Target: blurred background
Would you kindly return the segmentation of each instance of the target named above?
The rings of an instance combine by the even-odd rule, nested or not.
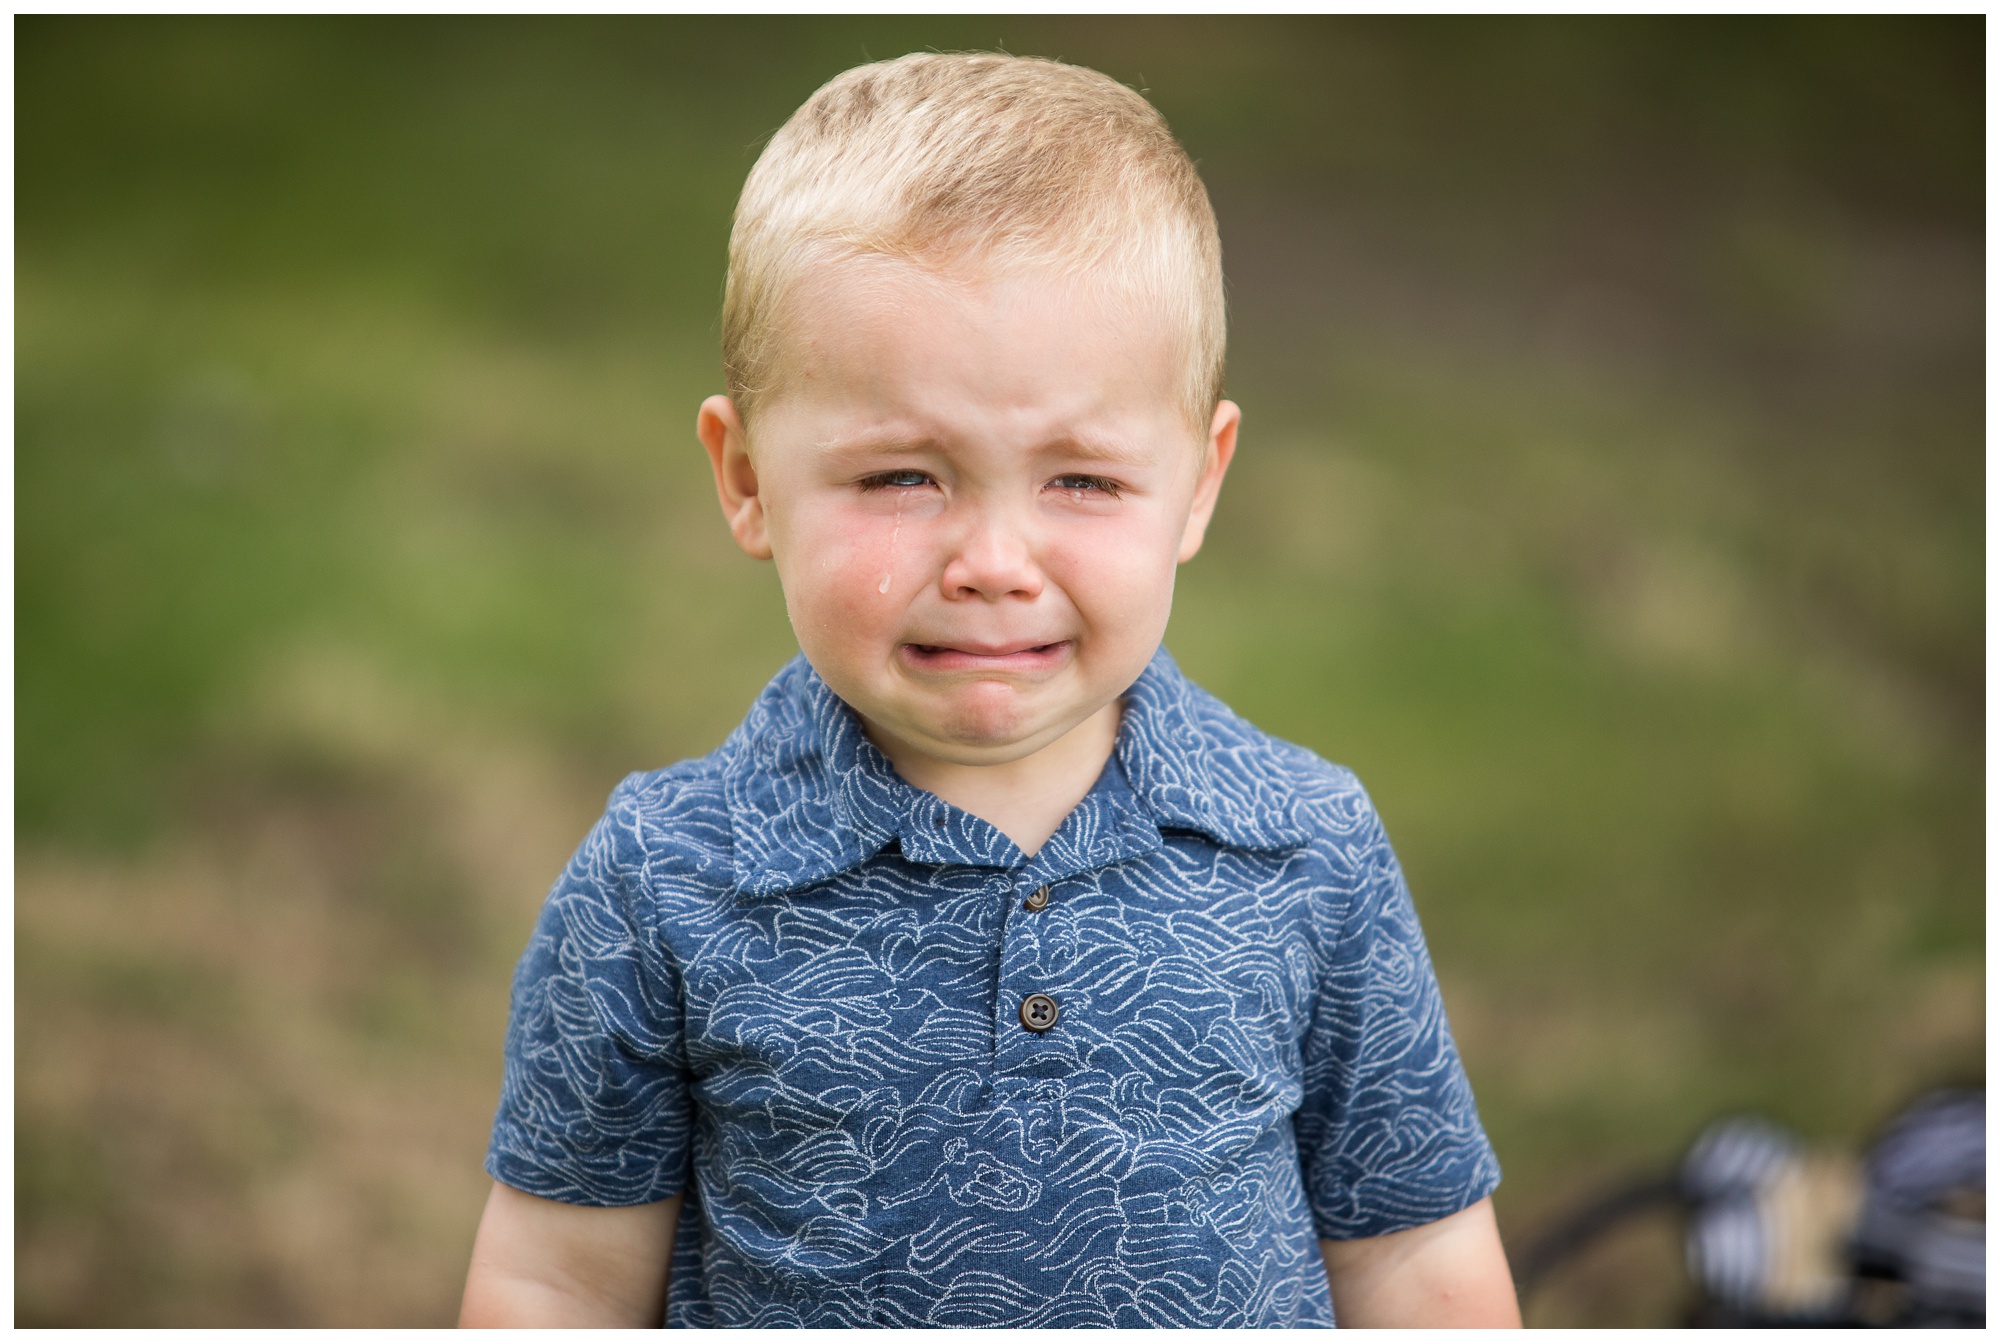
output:
[[[1231,394],[1246,407],[1243,447],[1205,553],[1185,570],[1169,643],[1189,672],[1262,727],[1360,771],[1402,853],[1505,1181],[1496,1202],[1511,1247],[1608,1179],[1668,1162],[1714,1114],[1757,1109],[1817,1140],[1851,1146],[1923,1086],[1983,1078],[1983,19],[22,19],[15,20],[16,1321],[25,1325],[441,1324],[451,1321],[478,1212],[511,968],[547,887],[621,775],[712,749],[794,647],[773,575],[730,544],[691,427],[700,397],[720,388],[716,317],[733,199],[764,138],[820,83],[848,65],[919,49],[1003,49],[1088,63],[1149,92],[1198,159],[1220,213],[1232,304]],[[1644,1223],[1606,1243],[1536,1299],[1531,1323],[1671,1324],[1685,1295],[1672,1228]]]

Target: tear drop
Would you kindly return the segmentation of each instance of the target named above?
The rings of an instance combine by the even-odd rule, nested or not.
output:
[[[888,594],[891,585],[904,501],[904,495],[899,492],[896,499],[890,546],[890,557],[891,570],[883,575],[877,590],[879,594]]]

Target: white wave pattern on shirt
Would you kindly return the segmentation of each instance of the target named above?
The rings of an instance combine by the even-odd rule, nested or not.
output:
[[[1116,768],[1031,862],[992,827],[900,782],[802,660],[776,677],[736,735],[711,757],[626,780],[554,889],[517,973],[505,1079],[488,1165],[495,1177],[535,1194],[584,1204],[631,1205],[686,1191],[669,1318],[690,1325],[1268,1325],[1332,1323],[1315,1238],[1370,1235],[1435,1220],[1487,1194],[1499,1178],[1453,1047],[1413,907],[1378,819],[1352,774],[1260,733],[1181,678],[1164,653],[1130,694]],[[1057,1028],[1035,1036],[1014,1018],[1023,991],[1060,1002]],[[1057,892],[1045,911],[1023,912],[1020,895],[1040,883]]]

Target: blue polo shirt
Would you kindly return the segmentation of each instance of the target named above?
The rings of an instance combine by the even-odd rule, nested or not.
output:
[[[1117,748],[1094,788],[1032,859],[988,823],[904,782],[803,657],[783,669],[714,754],[624,780],[553,890],[515,977],[505,1073],[486,1169],[509,1186],[571,1204],[636,1205],[685,1192],[672,1266],[667,1322],[692,1326],[1277,1326],[1333,1323],[1317,1238],[1369,1237],[1434,1221],[1487,1196],[1500,1176],[1452,1041],[1414,909],[1380,821],[1352,773],[1260,732],[1183,677],[1163,649],[1127,693]]]

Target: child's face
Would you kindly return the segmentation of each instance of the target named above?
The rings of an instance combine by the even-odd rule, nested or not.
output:
[[[1204,434],[1189,425],[1183,408],[1184,364],[1158,318],[1047,272],[946,279],[899,262],[852,264],[823,277],[795,308],[786,377],[760,406],[748,440],[727,398],[710,398],[699,422],[734,534],[748,553],[775,558],[797,640],[821,677],[879,733],[938,760],[975,766],[1017,760],[1047,746],[1112,702],[1141,672],[1166,630],[1177,564],[1198,550],[1235,442],[1238,408],[1222,402]]]

